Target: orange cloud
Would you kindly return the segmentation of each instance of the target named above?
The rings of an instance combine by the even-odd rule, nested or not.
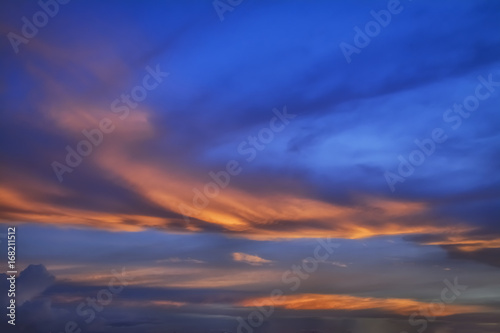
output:
[[[494,235],[493,236],[487,235],[480,235],[470,236],[466,234],[453,234],[451,235],[445,235],[444,239],[436,241],[425,242],[426,245],[451,245],[461,251],[468,252],[472,252],[484,249],[500,248],[500,238]]]
[[[209,206],[189,216],[190,222],[183,220],[179,205],[191,205],[193,187],[200,187],[203,181],[176,167],[156,161],[139,161],[128,155],[125,145],[130,141],[110,140],[91,156],[103,177],[155,206],[173,214],[177,213],[179,217],[166,217],[129,212],[105,212],[82,208],[69,207],[61,200],[49,200],[46,194],[51,193],[53,198],[78,195],[71,190],[58,184],[56,180],[52,183],[27,176],[22,177],[12,170],[5,170],[11,179],[3,183],[0,188],[3,209],[0,218],[4,222],[19,221],[32,221],[44,223],[69,224],[124,231],[137,231],[146,228],[156,228],[169,230],[173,232],[199,232],[209,225],[216,226],[231,235],[259,240],[302,238],[321,238],[326,237],[355,239],[384,235],[394,235],[427,233],[444,234],[454,231],[459,235],[472,229],[459,224],[444,223],[432,220],[427,216],[428,208],[424,203],[362,197],[357,205],[343,206],[284,193],[265,196],[257,196],[236,187],[229,187],[222,190],[218,197],[212,199]],[[78,169],[69,176],[77,176]]]
[[[124,272],[124,276],[128,279],[128,285],[132,285],[140,287],[171,288],[198,288],[213,289],[229,287],[244,286],[262,287],[267,286],[269,281],[280,281],[282,273],[280,270],[249,268],[247,271],[240,268],[221,268],[193,263],[190,265],[173,265],[167,264],[163,266],[148,266],[128,265]],[[57,270],[57,265],[50,265],[47,267],[57,273],[58,279],[71,281],[73,283],[98,286],[106,285],[115,276],[111,270],[107,266],[99,267],[82,266],[78,269],[69,269]]]
[[[279,308],[294,310],[345,310],[349,311],[364,310],[380,310],[402,315],[409,315],[415,312],[425,311],[425,309],[435,309],[432,314],[438,316],[446,316],[456,314],[481,312],[488,311],[483,307],[479,306],[446,304],[443,308],[432,304],[409,299],[383,298],[362,297],[346,295],[306,294],[298,294],[300,295],[280,296],[282,297],[272,299],[268,297],[250,299],[239,303],[240,306],[251,307],[256,305],[265,306],[273,305]]]
[[[188,303],[183,302],[179,302],[164,300],[160,300],[162,301],[151,301],[151,303],[155,306],[170,308],[173,307],[180,307],[185,305]]]
[[[200,174],[166,157],[148,155],[138,160],[136,151],[153,140],[157,142],[167,138],[168,133],[156,126],[152,111],[140,105],[131,111],[127,119],[121,120],[106,107],[90,105],[87,97],[84,102],[68,87],[53,78],[47,70],[32,66],[28,71],[45,84],[47,101],[36,106],[57,133],[73,139],[67,144],[75,144],[83,138],[81,130],[98,127],[98,121],[104,117],[111,118],[116,128],[112,133],[106,134],[102,144],[98,146],[79,168],[90,168],[111,183],[117,185],[155,207],[163,209],[165,214],[123,211],[103,212],[89,208],[76,208],[64,203],[69,200],[48,200],[45,196],[48,190],[54,199],[75,196],[75,200],[81,200],[71,190],[57,183],[54,175],[54,183],[16,175],[16,181],[5,182],[0,189],[3,209],[0,220],[7,222],[18,221],[79,225],[126,231],[135,231],[147,228],[157,228],[177,232],[196,232],[208,229],[222,231],[230,235],[260,240],[300,238],[320,238],[327,237],[356,239],[384,235],[395,235],[429,233],[446,233],[452,230],[463,232],[470,230],[454,221],[434,221],[429,217],[430,205],[420,202],[359,196],[351,206],[325,202],[308,197],[304,194],[274,191],[268,195],[257,194],[232,185],[224,189],[203,209],[181,210],[181,205],[193,207],[193,188],[201,189],[209,181],[208,172]],[[81,70],[95,77],[102,85],[94,93],[99,97],[102,90],[116,88],[123,74],[127,72],[127,66],[121,62],[114,66],[113,55],[109,56],[109,63],[101,61],[99,65],[88,60],[92,58],[68,51],[57,54],[45,45],[32,44],[33,49],[38,51],[43,59],[53,66],[63,66],[76,82],[84,84],[88,78],[71,68],[76,58]],[[80,169],[75,169],[68,177],[78,177]],[[64,159],[65,151],[61,149],[61,155],[52,158]],[[10,175],[16,174],[14,170],[8,170]],[[138,83],[131,82],[130,87]]]
[[[235,261],[244,262],[249,264],[259,266],[265,264],[272,263],[272,261],[264,259],[260,257],[243,253],[242,253],[237,252],[232,254],[234,262]]]

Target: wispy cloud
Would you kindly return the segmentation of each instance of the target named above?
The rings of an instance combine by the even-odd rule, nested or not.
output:
[[[174,258],[170,258],[157,260],[158,263],[188,263],[201,264],[205,263],[205,262],[201,260],[193,259],[189,258],[183,259],[176,257],[172,257]]]
[[[251,265],[260,266],[266,264],[271,264],[272,262],[271,260],[267,260],[255,255],[246,254],[244,253],[236,252],[232,254],[233,260],[239,262],[243,262],[247,263]]]
[[[422,308],[432,306],[432,303],[428,303],[409,299],[383,298],[363,297],[346,295],[308,294],[297,294],[299,295],[282,296],[280,299],[260,298],[246,300],[238,304],[245,306],[254,306],[258,304],[265,306],[273,305],[282,308],[292,310],[347,310],[351,311],[368,310],[381,310],[403,315],[408,315],[414,312],[419,312]],[[495,311],[484,306],[470,305],[448,305],[445,310],[440,312],[439,316],[447,316],[455,314],[474,313],[488,311]]]

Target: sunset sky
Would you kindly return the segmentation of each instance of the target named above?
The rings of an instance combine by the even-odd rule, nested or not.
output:
[[[493,0],[462,1],[398,0],[385,1],[227,0],[104,1],[62,0],[20,1],[6,0],[0,5],[1,57],[0,104],[0,260],[3,273],[7,272],[7,227],[16,227],[18,273],[15,328],[2,315],[1,332],[198,333],[491,333],[500,331],[500,4]],[[8,305],[6,274],[0,275],[0,305]]]

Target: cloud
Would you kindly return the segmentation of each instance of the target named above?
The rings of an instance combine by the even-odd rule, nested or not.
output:
[[[466,232],[454,232],[442,234],[427,234],[407,236],[406,239],[422,244],[439,246],[446,251],[451,259],[471,260],[491,265],[496,267],[500,267],[500,263],[498,255],[500,252],[500,233],[490,231],[484,228],[479,228]]]
[[[136,22],[139,28],[121,27],[136,37],[137,45],[131,53],[128,39],[106,43],[97,27],[84,31],[72,25],[92,47],[63,43],[54,29],[52,38],[38,37],[28,44],[22,59],[14,58],[19,82],[28,82],[41,93],[28,99],[5,98],[4,109],[18,111],[1,113],[2,142],[12,142],[12,147],[1,147],[10,158],[2,164],[1,221],[28,221],[79,225],[114,230],[136,231],[151,228],[175,232],[216,232],[255,239],[318,237],[366,238],[380,235],[442,233],[454,225],[466,226],[481,223],[493,228],[498,198],[492,193],[498,181],[492,156],[499,144],[494,129],[496,114],[493,98],[466,122],[482,130],[478,132],[463,127],[458,136],[465,137],[439,152],[446,164],[437,155],[401,188],[401,197],[389,197],[381,174],[415,138],[442,123],[435,117],[470,90],[472,80],[497,66],[497,36],[483,35],[483,26],[495,27],[497,23],[493,14],[499,5],[480,3],[455,6],[452,14],[444,10],[451,23],[445,28],[436,12],[421,4],[409,4],[404,15],[424,20],[432,40],[421,39],[421,32],[402,22],[395,22],[360,55],[356,66],[347,66],[334,41],[344,40],[354,18],[362,22],[371,8],[345,5],[350,15],[340,15],[338,9],[330,12],[337,20],[325,19],[327,27],[284,19],[276,26],[275,6],[261,4],[246,15],[259,15],[259,25],[250,19],[235,22],[234,30],[247,35],[250,28],[263,39],[248,39],[244,43],[232,33],[224,32],[208,23],[201,5],[189,15],[176,5],[161,5],[163,11],[181,13],[165,30],[165,35],[143,40],[137,36],[152,30],[150,23]],[[245,170],[204,209],[191,213],[187,223],[178,207],[182,204],[193,206],[193,188],[201,189],[210,179],[207,172],[219,170],[229,159],[238,158],[237,144],[269,122],[270,109],[284,103],[299,116]],[[64,159],[65,145],[73,145],[82,139],[82,129],[94,127],[101,117],[112,117],[117,129],[60,185],[49,168],[52,161]],[[155,61],[173,74],[122,122],[110,110],[110,102],[135,86],[149,63],[136,66],[138,59]],[[106,12],[107,5],[93,5],[93,11],[65,7],[67,18]],[[292,5],[317,17],[326,17],[325,4],[305,5]],[[450,199],[457,189],[476,196],[477,202],[464,205],[462,200]],[[273,38],[283,39],[293,30],[297,37],[289,43],[274,43]],[[145,8],[154,18],[148,22],[163,22],[154,6]],[[209,31],[223,34],[225,43],[203,36]],[[400,45],[388,61],[383,46]],[[188,40],[196,35],[197,49],[177,37],[177,32]],[[292,18],[297,14],[291,9],[279,8],[280,15]],[[197,25],[189,25],[191,14],[205,17]],[[124,15],[135,16],[134,5],[124,8]],[[435,218],[435,214],[447,210],[446,218]],[[298,54],[283,61],[282,53]],[[488,209],[479,209],[478,204],[488,201]],[[258,26],[273,26],[271,30],[252,29]],[[461,167],[450,172],[444,164]],[[484,183],[490,184],[490,189],[478,189]],[[449,8],[448,2],[434,9]],[[88,49],[100,56],[90,57]],[[457,38],[465,32],[470,38]],[[99,22],[104,26],[119,23]],[[241,57],[250,53],[257,57]],[[488,176],[471,177],[475,173]]]
[[[246,254],[244,253],[236,252],[232,254],[233,260],[239,262],[243,262],[247,263],[251,265],[259,266],[272,263],[272,261],[271,260],[267,260],[255,255]]]
[[[173,258],[169,258],[165,259],[157,260],[158,263],[190,263],[201,264],[205,263],[204,261],[188,258],[187,259],[183,259],[175,257]]]
[[[44,265],[38,264],[39,265],[30,264],[23,270],[20,273],[16,278],[16,285],[15,298],[17,306],[22,306],[24,303],[33,299],[54,284],[55,280],[54,276],[48,272]],[[9,275],[2,273],[0,277],[2,280],[2,285],[6,288],[2,288],[2,290],[9,290],[8,286],[9,284],[6,279]],[[4,299],[8,301],[6,297]]]
[[[161,328],[185,327],[186,312],[190,313],[192,327],[219,327],[219,320],[225,319],[224,323],[229,324],[228,329],[237,323],[235,317],[244,316],[257,305],[262,306],[274,305],[275,309],[270,325],[286,325],[290,323],[290,318],[311,318],[306,322],[299,320],[296,326],[321,322],[320,318],[328,318],[329,324],[324,328],[331,328],[332,322],[341,318],[350,318],[360,326],[367,320],[390,320],[393,328],[407,323],[409,314],[421,311],[433,305],[426,300],[433,298],[423,295],[418,299],[400,297],[362,296],[354,294],[303,293],[284,296],[277,300],[266,296],[273,287],[248,288],[259,279],[280,281],[280,274],[275,278],[264,277],[258,272],[253,276],[248,276],[248,283],[241,288],[217,286],[210,280],[204,289],[193,285],[172,287],[148,286],[145,278],[153,272],[143,268],[142,272],[126,269],[127,275],[131,274],[135,278],[99,315],[99,319],[92,324],[92,329],[99,327],[114,333],[127,327],[132,332],[138,332],[149,326]],[[103,275],[93,283],[87,275],[78,280],[57,279],[55,283],[18,309],[22,316],[19,323],[21,327],[33,331],[63,327],[68,320],[82,321],[74,311],[80,302],[106,288],[109,277]],[[447,305],[433,324],[445,323],[449,326],[465,321],[472,327],[479,323],[493,323],[498,305],[492,302],[488,304],[477,303],[477,298],[464,294],[465,303],[459,302]],[[199,275],[201,279],[208,276],[204,273],[197,273],[186,271],[186,278],[190,275]],[[354,279],[343,279],[348,286]],[[338,284],[329,275],[330,284]],[[471,271],[481,277],[482,272]],[[439,296],[439,290],[430,290]],[[366,272],[361,277],[366,281]],[[316,281],[311,281],[313,285],[318,285]],[[305,284],[300,288],[310,288]],[[373,282],[378,278],[371,276]],[[390,288],[394,291],[394,282]]]
[[[346,310],[350,311],[371,310],[379,310],[402,315],[409,315],[415,312],[419,313],[424,308],[431,308],[432,303],[428,303],[407,299],[388,299],[342,295],[299,294],[282,296],[278,299],[264,298],[259,298],[242,301],[239,305],[251,307],[258,303],[261,306],[268,306],[273,305],[277,307],[292,310]],[[440,311],[439,317],[457,314],[472,313],[478,313],[494,311],[483,306],[457,305],[445,305],[443,311]]]
[[[331,265],[340,267],[344,268],[348,267],[347,264],[346,264],[339,262],[334,261],[332,262],[326,261],[326,262],[331,264]]]
[[[26,318],[25,332],[62,331],[67,320],[80,320],[74,310],[81,300],[96,294],[109,281],[113,265],[125,266],[134,280],[99,317],[89,331],[130,333],[172,330],[196,332],[219,326],[223,331],[236,331],[236,317],[247,315],[252,300],[267,302],[268,291],[283,287],[282,274],[312,254],[317,238],[334,237],[343,247],[301,285],[301,294],[286,296],[264,329],[271,332],[322,331],[409,331],[405,314],[427,305],[436,295],[436,282],[458,271],[472,288],[463,304],[449,305],[445,319],[429,324],[429,331],[486,332],[495,330],[496,317],[487,311],[498,305],[499,194],[498,90],[454,132],[442,119],[443,111],[473,92],[479,75],[498,74],[500,50],[498,3],[490,1],[432,3],[424,1],[402,3],[405,10],[347,65],[337,44],[352,40],[355,26],[363,27],[377,9],[373,2],[280,2],[253,1],[236,8],[221,25],[209,2],[190,1],[157,3],[125,2],[119,4],[120,15],[110,15],[118,4],[94,1],[59,6],[60,14],[15,55],[9,48],[1,52],[0,151],[0,222],[9,225],[20,222],[19,250],[25,262],[42,262],[58,279],[38,266],[30,266],[19,277],[20,318]],[[416,147],[413,140],[427,137],[434,127],[445,127],[450,138],[392,194],[388,190],[382,173],[397,168],[399,154],[408,154]],[[117,128],[60,184],[49,165],[65,159],[65,148],[83,140],[82,130],[93,128],[103,116],[112,119]],[[110,103],[142,81],[145,66],[158,65],[172,74],[122,121],[110,109]],[[272,108],[284,105],[297,117],[249,164],[238,152],[238,144],[269,124]],[[240,162],[244,170],[204,208],[184,213],[178,205],[193,206],[193,195],[212,180],[208,173],[222,170],[232,158]],[[22,16],[32,18],[30,3],[19,1],[0,10],[1,32],[20,31]]]

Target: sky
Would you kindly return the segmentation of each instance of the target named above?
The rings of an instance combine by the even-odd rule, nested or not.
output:
[[[16,325],[9,324],[5,314],[0,324],[2,332],[51,332],[292,333],[414,333],[487,333],[500,331],[500,33],[500,3],[493,0],[432,2],[428,0],[352,1],[259,0],[99,1],[63,0],[5,1],[0,6],[0,72],[0,219],[1,305],[8,306],[7,229],[16,227]]]

